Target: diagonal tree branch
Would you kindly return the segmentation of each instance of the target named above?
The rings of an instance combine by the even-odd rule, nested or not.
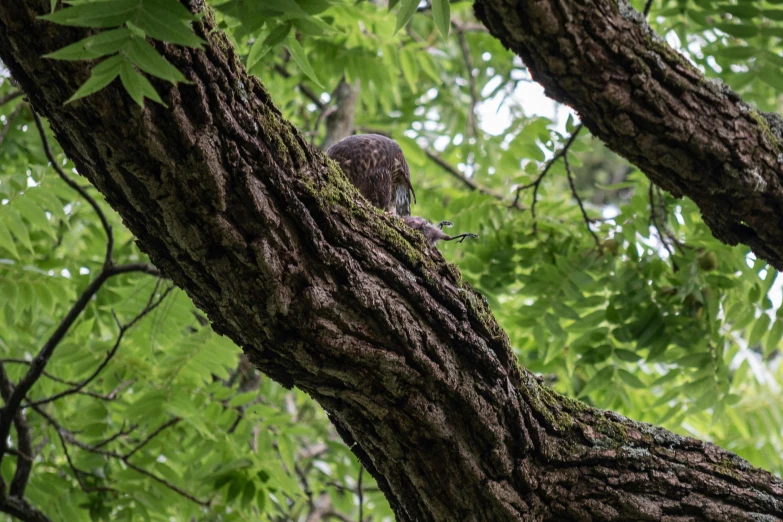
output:
[[[17,457],[16,468],[9,491],[10,495],[23,498],[25,489],[27,485],[32,468],[34,454],[32,446],[30,427],[26,415],[23,411],[20,410],[15,413],[13,422],[17,435],[17,439],[18,449],[16,453]],[[13,391],[13,387],[6,372],[4,364],[0,363],[0,394],[7,403]]]
[[[776,115],[762,114],[721,83],[707,80],[692,64],[667,45],[648,25],[643,14],[634,10],[626,0],[594,0],[564,3],[553,0],[477,0],[474,5],[477,17],[483,21],[493,35],[522,58],[535,80],[544,85],[547,95],[576,109],[586,127],[611,149],[635,164],[657,185],[677,196],[687,195],[700,207],[704,220],[717,239],[731,245],[743,243],[778,269],[783,269],[783,211],[783,179],[779,154],[783,147],[783,119]]]

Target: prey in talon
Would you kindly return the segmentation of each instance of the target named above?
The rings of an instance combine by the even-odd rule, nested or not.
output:
[[[434,245],[439,241],[449,241],[456,240],[460,243],[467,238],[478,238],[479,236],[473,233],[465,233],[452,236],[445,233],[441,230],[444,226],[449,227],[453,226],[453,223],[446,221],[442,221],[434,225],[422,217],[414,216],[406,216],[402,218],[408,226],[422,233],[429,244]]]

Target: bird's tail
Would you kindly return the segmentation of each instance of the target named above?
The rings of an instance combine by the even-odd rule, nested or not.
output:
[[[395,206],[397,215],[401,217],[410,215],[410,196],[412,189],[405,185],[397,185],[395,192],[395,197],[394,206]],[[414,202],[415,200],[415,193],[414,195]]]

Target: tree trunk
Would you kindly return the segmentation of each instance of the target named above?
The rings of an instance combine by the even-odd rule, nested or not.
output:
[[[482,297],[461,280],[459,272],[415,233],[361,199],[342,174],[282,118],[259,81],[247,75],[226,37],[215,29],[209,13],[195,27],[208,44],[204,50],[160,46],[166,57],[186,75],[190,84],[157,84],[169,109],[150,103],[142,110],[116,84],[84,100],[62,105],[88,74],[88,64],[45,60],[41,56],[76,40],[83,33],[35,19],[48,8],[48,0],[3,0],[0,4],[0,56],[37,110],[48,118],[62,146],[81,172],[106,196],[154,262],[207,313],[215,329],[236,341],[263,372],[287,386],[297,385],[320,403],[385,493],[400,521],[628,521],[783,521],[783,483],[724,450],[564,398],[543,387],[518,362]]]
[[[475,14],[503,44],[521,57],[535,79],[545,87],[547,95],[576,109],[587,128],[615,151],[642,169],[653,182],[677,196],[686,195],[695,201],[716,238],[731,245],[743,243],[779,270],[783,268],[783,153],[783,120],[776,114],[761,114],[719,81],[709,80],[653,32],[642,16],[624,0],[589,0],[571,3],[554,0],[475,0]]]

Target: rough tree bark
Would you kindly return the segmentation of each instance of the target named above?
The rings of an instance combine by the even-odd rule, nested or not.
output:
[[[475,14],[503,44],[521,57],[535,79],[545,87],[547,95],[576,109],[587,128],[615,151],[642,169],[657,184],[677,196],[686,195],[696,202],[716,238],[731,245],[743,243],[778,269],[783,269],[783,120],[778,115],[760,113],[719,81],[709,80],[651,30],[641,14],[630,7],[627,0],[589,0],[571,3],[554,0],[475,0]]]
[[[246,74],[229,42],[207,14],[195,29],[209,44],[203,51],[163,46],[159,49],[188,77],[190,84],[158,85],[169,109],[149,103],[142,111],[116,84],[81,102],[62,104],[88,75],[88,64],[46,61],[41,56],[76,40],[82,33],[36,20],[48,7],[48,0],[3,0],[0,4],[0,56],[37,110],[48,118],[64,150],[118,212],[157,266],[181,286],[208,315],[216,330],[234,339],[263,372],[287,386],[296,385],[317,399],[385,493],[400,521],[629,521],[783,521],[783,483],[724,450],[558,396],[517,365],[507,339],[480,296],[461,280],[459,272],[416,234],[361,200],[342,174],[281,117],[260,82]],[[9,512],[17,498],[0,498],[0,508]]]

